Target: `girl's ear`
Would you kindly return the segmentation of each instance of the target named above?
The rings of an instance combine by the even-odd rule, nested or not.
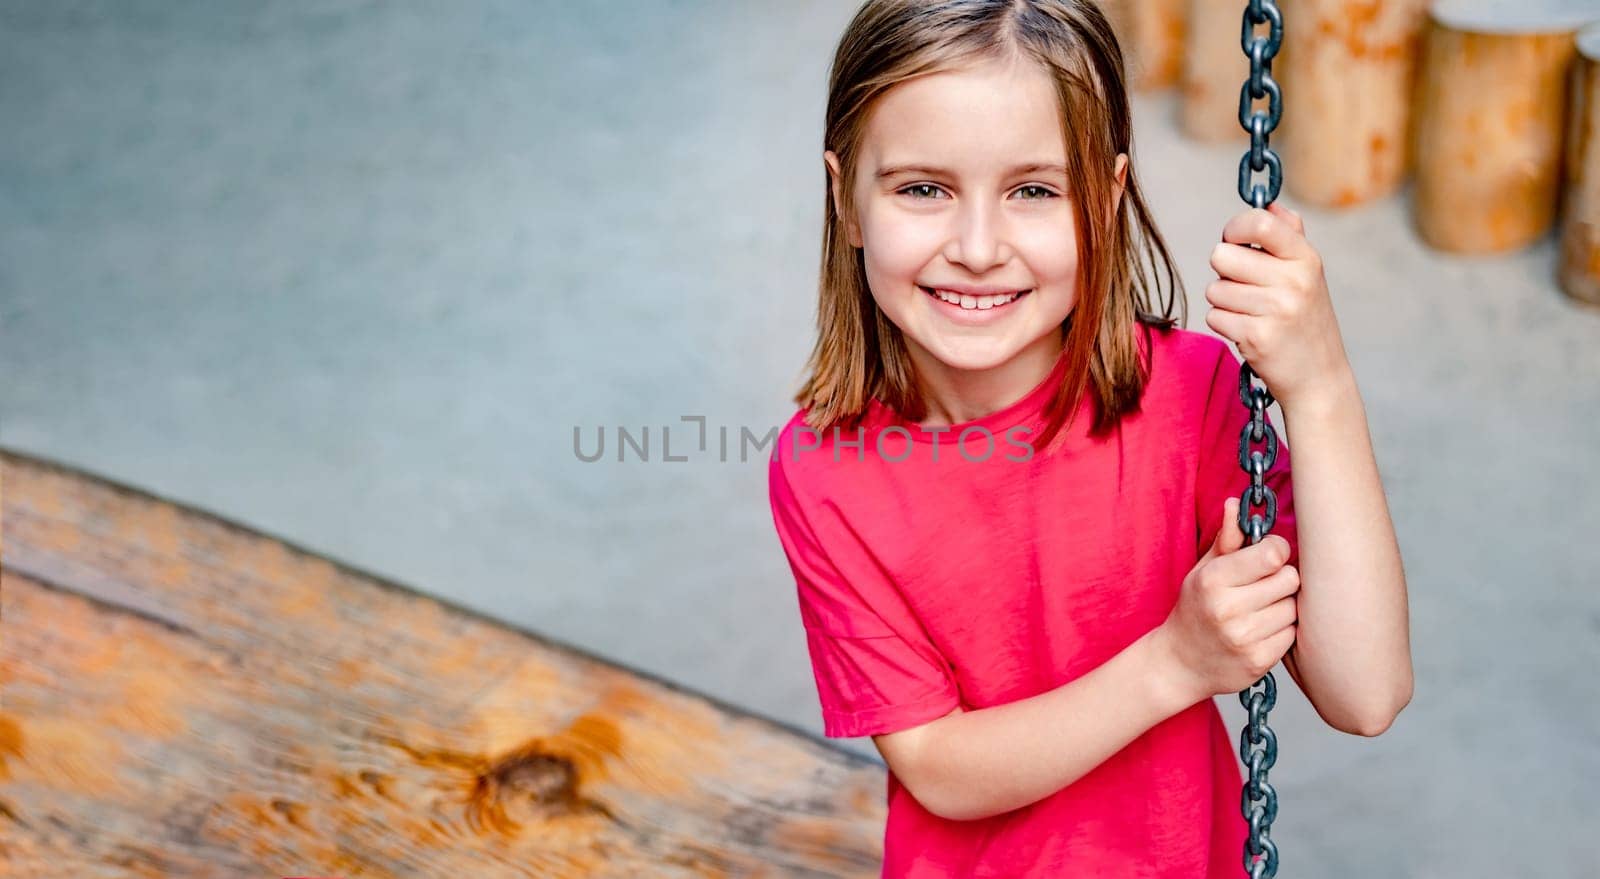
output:
[[[825,150],[824,159],[829,174],[832,199],[836,214],[844,220],[847,240],[852,247],[859,248],[863,246],[861,235],[854,218],[845,215],[844,202],[842,195],[842,172],[837,154],[830,150]]]
[[[1115,196],[1113,204],[1113,214],[1120,206],[1120,200],[1124,190],[1129,159],[1127,153],[1119,153],[1116,159],[1115,173],[1116,179]]]
[[[1128,156],[1124,153],[1118,153],[1114,171],[1115,179],[1113,199],[1108,207],[1107,222],[1114,223],[1120,208],[1120,202],[1124,191],[1128,164]]]

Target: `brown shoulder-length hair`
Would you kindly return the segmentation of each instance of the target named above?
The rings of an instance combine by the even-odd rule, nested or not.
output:
[[[843,205],[834,206],[829,178],[824,170],[825,216],[821,265],[818,337],[806,367],[810,374],[793,400],[808,411],[805,424],[820,432],[837,425],[857,426],[873,396],[914,422],[927,416],[902,333],[878,308],[868,289],[862,255],[849,241],[841,215],[851,215],[856,162],[874,102],[898,82],[991,59],[1028,58],[1040,64],[1055,81],[1075,216],[1080,269],[1077,303],[1063,324],[1066,367],[1061,387],[1045,406],[1046,429],[1037,442],[1044,447],[1066,426],[1088,387],[1096,404],[1091,436],[1108,434],[1124,414],[1138,411],[1150,365],[1140,362],[1134,330],[1140,323],[1166,329],[1187,323],[1186,299],[1174,263],[1142,194],[1132,157],[1130,108],[1121,51],[1107,19],[1092,0],[867,0],[842,35],[830,73],[823,144],[839,156]],[[1118,152],[1130,155],[1122,197],[1114,214],[1108,209],[1115,194],[1115,162]],[[1167,293],[1161,314],[1153,313],[1149,301],[1164,273]],[[1181,317],[1171,317],[1176,302]]]

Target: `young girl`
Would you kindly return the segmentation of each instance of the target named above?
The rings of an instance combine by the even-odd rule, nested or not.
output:
[[[1278,498],[1275,533],[1248,547],[1235,517],[1248,477],[1239,465],[1239,436],[1250,420],[1239,394],[1240,361],[1220,338],[1184,329],[1170,316],[1183,291],[1134,174],[1123,61],[1107,22],[1089,0],[869,0],[843,34],[832,69],[824,139],[828,189],[817,341],[795,415],[779,434],[769,469],[773,520],[793,571],[827,737],[872,736],[889,767],[883,876],[1238,877],[1246,838],[1238,751],[1212,697],[1246,689],[1280,660],[1331,727],[1362,736],[1382,733],[1411,696],[1404,578],[1361,407],[1317,256],[1297,215],[1278,206],[1234,216],[1210,259],[1220,278],[1207,289],[1209,327],[1236,343],[1279,402],[1296,445],[1297,512],[1286,443],[1264,478]],[[1298,523],[1304,523],[1308,587],[1301,586]],[[1149,305],[1163,274],[1167,293],[1160,316]]]

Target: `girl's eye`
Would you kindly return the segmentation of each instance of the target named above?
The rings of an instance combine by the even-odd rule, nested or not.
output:
[[[1035,191],[1042,194],[1036,198],[1030,199],[1026,198],[1023,200],[1037,200],[1055,197],[1054,193],[1045,187],[1037,185],[1028,185],[1017,191],[1020,192]]]
[[[897,192],[916,198],[938,197],[935,194],[942,191],[937,186],[930,184],[914,184],[903,188]],[[1022,200],[1041,200],[1057,197],[1055,193],[1045,187],[1035,184],[1031,184],[1018,189],[1017,193],[1033,192],[1038,194],[1030,197],[1025,196]]]

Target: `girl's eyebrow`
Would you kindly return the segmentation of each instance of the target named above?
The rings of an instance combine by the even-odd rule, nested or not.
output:
[[[936,176],[953,176],[954,172],[933,166],[905,164],[886,166],[875,173],[875,179],[882,180],[899,174],[910,173],[930,174]],[[1034,162],[1013,167],[1007,171],[1005,176],[1015,176],[1043,171],[1058,173],[1066,176],[1068,172],[1066,165],[1061,163],[1043,162]]]

